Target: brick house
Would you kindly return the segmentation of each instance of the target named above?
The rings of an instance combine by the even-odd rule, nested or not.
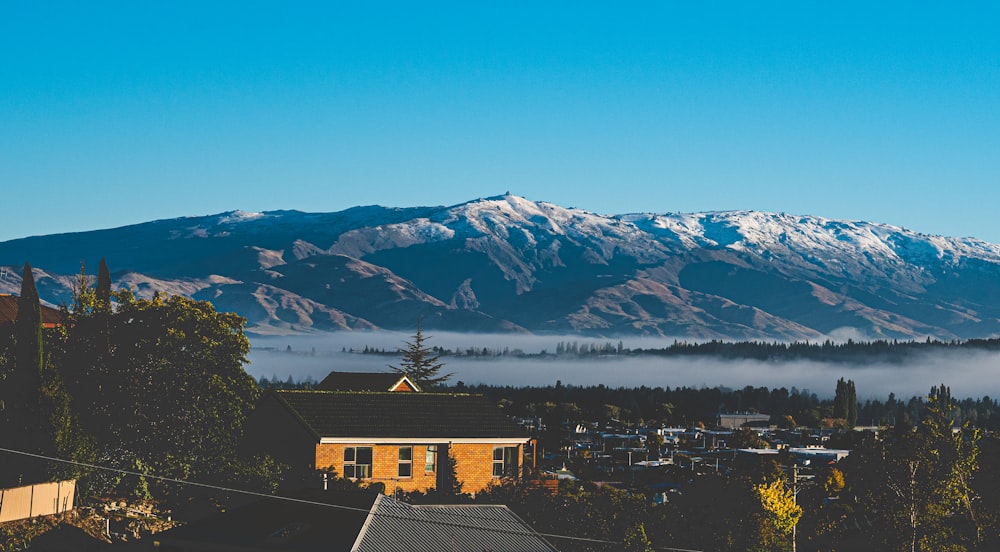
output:
[[[19,297],[14,295],[0,293],[0,328],[12,326],[16,319],[19,308]],[[42,324],[44,328],[53,328],[62,324],[62,315],[59,310],[44,305],[40,305],[40,311]]]
[[[378,392],[331,390],[300,391],[279,390],[266,392],[245,425],[246,444],[250,451],[268,453],[277,460],[300,470],[329,470],[348,478],[383,483],[387,491],[425,491],[436,488],[443,474],[442,465],[448,455],[454,458],[456,475],[465,492],[476,493],[505,478],[521,476],[521,458],[529,437],[494,404],[485,397],[477,395],[412,392]]]

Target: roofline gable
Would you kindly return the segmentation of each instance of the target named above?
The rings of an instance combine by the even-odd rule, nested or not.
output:
[[[388,391],[392,392],[396,392],[396,390],[401,384],[405,383],[411,387],[414,392],[422,392],[422,389],[405,374],[390,387]]]

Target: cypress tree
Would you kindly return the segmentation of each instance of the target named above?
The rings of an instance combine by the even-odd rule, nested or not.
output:
[[[96,309],[101,312],[106,313],[110,313],[111,309],[111,279],[109,270],[105,258],[100,258],[96,287]]]
[[[13,327],[13,361],[14,366],[3,385],[4,399],[4,423],[3,434],[7,445],[16,450],[32,452],[51,452],[44,448],[45,436],[38,421],[45,418],[45,413],[41,411],[40,398],[40,389],[42,385],[42,373],[43,351],[40,303],[30,264],[26,263],[23,270],[21,292],[18,302],[18,310]],[[36,482],[45,477],[45,465],[26,457],[7,457],[8,468],[0,477],[5,484],[19,484],[23,481]]]
[[[30,263],[25,263],[22,279],[21,292],[18,303],[18,310],[14,324],[15,350],[15,366],[19,376],[36,383],[35,388],[40,377],[43,360],[43,346],[40,301]]]

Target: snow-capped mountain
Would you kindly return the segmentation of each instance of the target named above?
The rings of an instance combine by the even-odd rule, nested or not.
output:
[[[357,207],[336,213],[240,212],[157,221],[117,229],[36,237],[0,243],[0,265],[8,267],[0,291],[18,292],[20,263],[31,261],[43,298],[55,304],[66,302],[81,260],[93,267],[106,256],[117,284],[148,295],[157,290],[211,300],[218,308],[242,313],[256,332],[367,329],[412,329],[419,314],[427,327],[450,330],[551,332],[609,336],[634,334],[742,339],[818,339],[846,328],[868,338],[968,338],[1000,335],[1000,246],[978,240],[924,235],[891,225],[747,211],[676,214],[600,215],[507,194],[452,206],[411,208]]]

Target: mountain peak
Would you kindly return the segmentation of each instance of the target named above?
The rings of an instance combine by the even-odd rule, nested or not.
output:
[[[606,216],[506,193],[447,207],[356,207],[333,213],[231,211],[215,215],[150,222],[117,229],[0,242],[0,266],[12,267],[28,259],[48,275],[38,283],[45,300],[55,304],[68,301],[80,260],[110,259],[116,274],[131,274],[125,283],[143,295],[156,289],[179,290],[247,317],[253,326],[275,330],[357,327],[407,329],[419,314],[438,328],[453,330],[560,332],[607,336],[630,334],[745,339],[815,339],[847,326],[872,337],[924,338],[984,337],[1000,334],[1000,246],[976,240],[929,236],[886,224],[754,211],[723,211],[682,214],[635,214]],[[0,293],[11,286],[0,280]]]

